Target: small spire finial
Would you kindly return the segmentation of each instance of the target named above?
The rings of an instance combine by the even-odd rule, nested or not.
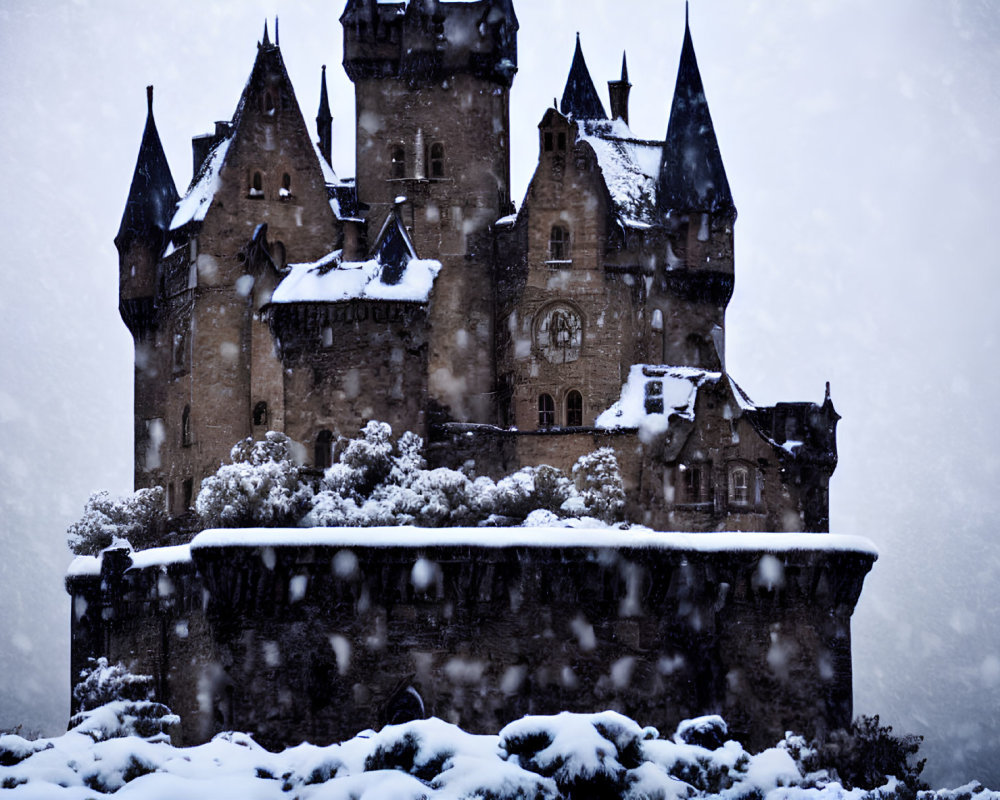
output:
[[[279,29],[279,19],[276,13],[275,22],[275,46],[280,46]]]
[[[620,80],[624,83],[628,83],[627,56],[626,51],[623,50],[622,72]]]
[[[829,381],[826,381],[825,388],[825,401],[831,401],[831,386]]]
[[[685,0],[685,24],[686,28],[689,27],[689,0]]]
[[[153,108],[153,86],[149,84],[146,88],[148,112],[151,116]]]
[[[262,43],[264,47],[270,47],[270,40],[268,28],[268,22],[265,18],[265,24],[263,37],[263,41]]]

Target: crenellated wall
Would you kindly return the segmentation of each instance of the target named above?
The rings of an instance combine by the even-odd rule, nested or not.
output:
[[[773,744],[789,729],[812,735],[850,722],[852,713],[850,619],[875,553],[863,539],[799,534],[672,534],[544,529],[479,530],[329,529],[325,530],[206,532],[192,542],[190,559],[159,565],[156,550],[135,555],[137,567],[123,550],[106,552],[99,570],[78,570],[66,580],[73,599],[72,672],[77,675],[89,656],[104,656],[156,677],[158,697],[181,716],[184,742],[200,742],[225,729],[251,730],[266,746],[333,742],[404,714],[415,688],[427,712],[475,732],[493,731],[524,714],[614,709],[667,731],[683,718],[712,712],[724,715],[734,736],[756,748]]]

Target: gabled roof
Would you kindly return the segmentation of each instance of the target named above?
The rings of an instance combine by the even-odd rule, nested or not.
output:
[[[695,54],[689,26],[686,20],[685,33],[659,178],[658,205],[662,211],[723,213],[736,212],[711,118]]]
[[[149,86],[147,90],[147,118],[129,194],[115,243],[120,247],[132,239],[155,240],[148,242],[155,247],[162,245],[162,238],[168,229],[179,196],[156,127],[152,109],[153,87]]]
[[[415,249],[396,208],[395,208],[387,218],[376,240],[373,256],[382,267],[381,276],[383,283],[390,285],[398,284],[410,261],[415,260],[417,256]]]
[[[584,58],[578,32],[575,52],[569,75],[560,104],[560,111],[564,114],[578,120],[587,119],[595,119],[606,120],[607,116],[588,69]]]

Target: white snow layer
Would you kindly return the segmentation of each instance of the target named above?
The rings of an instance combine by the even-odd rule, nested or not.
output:
[[[366,731],[345,742],[322,747],[306,743],[275,753],[262,748],[249,734],[227,732],[200,746],[174,748],[165,737],[101,737],[78,727],[56,738],[32,741],[11,734],[0,736],[0,784],[13,800],[20,798],[98,798],[112,795],[150,800],[223,800],[239,798],[318,800],[386,800],[452,800],[584,797],[594,796],[654,800],[760,797],[766,800],[858,800],[897,796],[898,780],[887,777],[885,785],[845,789],[825,773],[808,773],[786,738],[761,754],[750,754],[736,741],[725,741],[712,749],[669,738],[616,712],[524,717],[492,735],[472,735],[435,717],[386,727],[379,732]],[[984,800],[1000,800],[1000,794],[974,783],[962,788],[964,796]],[[921,800],[954,800],[962,790],[921,793]]]
[[[715,383],[722,377],[720,372],[711,372],[689,367],[654,366],[640,364],[631,366],[628,380],[623,387],[621,398],[596,418],[595,427],[606,429],[623,428],[630,429],[637,428],[653,433],[667,431],[670,417],[674,416],[693,421],[698,388],[707,383]],[[663,412],[647,412],[647,398],[662,398]]]
[[[631,227],[642,227],[654,222],[656,189],[662,156],[663,143],[635,139],[627,124],[621,118],[613,121],[580,121],[578,139],[587,142],[595,152],[607,187],[623,223]]]
[[[228,138],[218,144],[209,156],[199,178],[179,203],[170,225],[170,230],[176,230],[191,222],[202,222],[221,184],[220,172],[232,139]]]
[[[439,260],[413,259],[408,263],[399,282],[395,284],[386,284],[381,280],[382,266],[374,259],[363,262],[344,262],[334,267],[341,251],[335,251],[317,262],[290,265],[290,272],[275,289],[271,299],[272,303],[319,302],[336,302],[354,299],[387,300],[419,302],[427,302],[441,266]]]

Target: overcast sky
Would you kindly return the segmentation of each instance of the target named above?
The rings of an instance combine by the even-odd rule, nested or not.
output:
[[[994,421],[1000,389],[996,302],[1000,288],[997,253],[1000,7],[990,0],[695,0],[691,7],[692,34],[739,218],[736,229],[737,283],[727,319],[728,369],[756,401],[821,400],[828,379],[840,414],[840,463],[831,485],[831,530],[869,536],[881,551],[854,618],[856,713],[879,713],[899,730],[927,734],[928,778],[955,785],[972,776],[1000,788],[1000,554],[997,541],[1000,435]],[[353,93],[341,69],[340,1],[310,0],[5,0],[0,7],[0,177],[3,232],[0,307],[0,727],[18,723],[51,734],[64,725],[68,706],[68,600],[62,588],[65,526],[79,515],[91,490],[131,490],[132,343],[117,314],[117,258],[113,245],[145,119],[145,85],[156,85],[156,120],[180,191],[191,175],[190,137],[231,116],[253,61],[264,18],[279,13],[282,51],[307,121],[315,117],[321,64],[330,65],[335,170],[353,176]],[[586,58],[602,95],[628,49],[632,128],[639,137],[660,138],[665,132],[685,19],[681,0],[520,0],[520,71],[511,94],[514,196],[522,197],[536,160],[536,123],[562,89],[579,30]]]

